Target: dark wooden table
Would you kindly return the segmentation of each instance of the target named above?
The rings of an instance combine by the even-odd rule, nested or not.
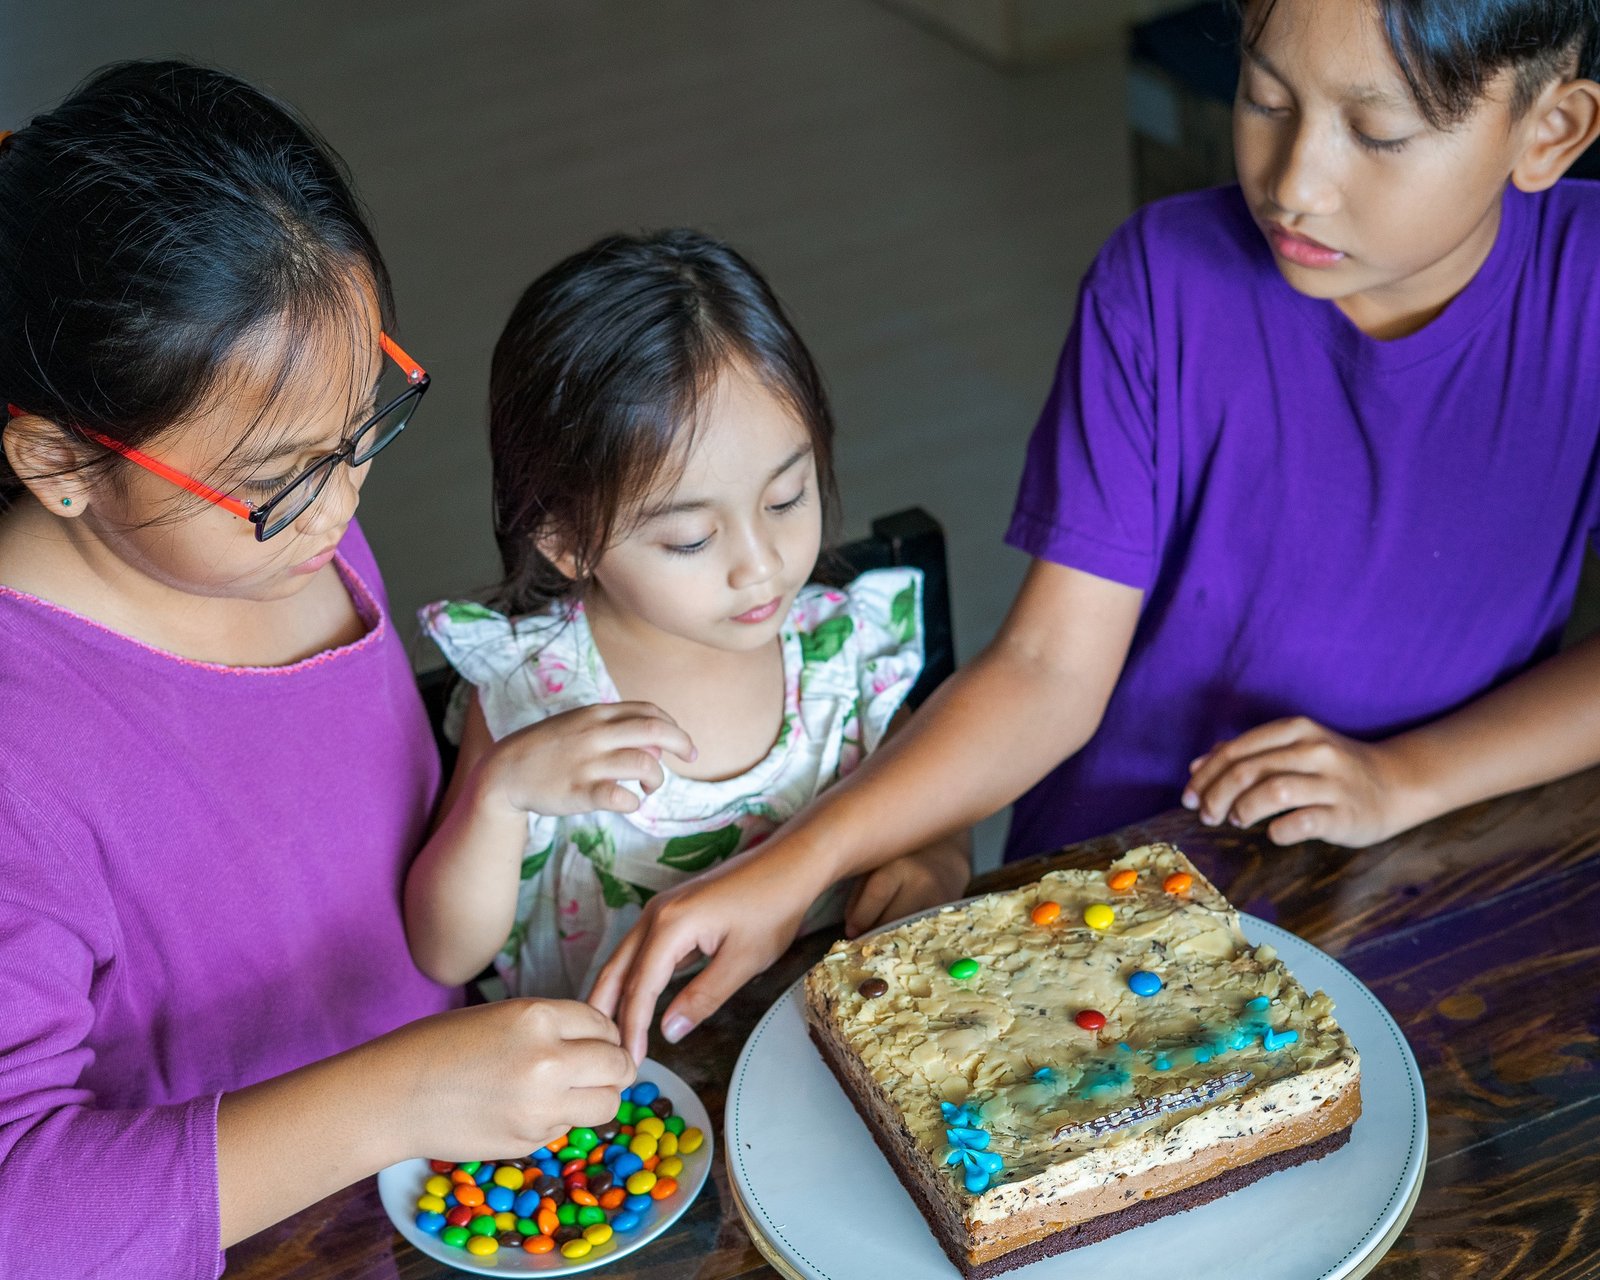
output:
[[[1337,957],[1374,991],[1405,1030],[1427,1083],[1430,1155],[1420,1200],[1406,1230],[1373,1275],[1388,1280],[1567,1280],[1600,1276],[1600,769],[1463,811],[1380,846],[1354,852],[1313,844],[1279,851],[1255,833],[1206,829],[1182,811],[977,879],[974,892],[1020,885],[1057,866],[1102,866],[1120,849],[1158,839],[1178,843],[1240,908],[1289,929]],[[368,1179],[231,1250],[228,1276],[251,1280],[444,1278],[460,1275],[414,1251],[392,1228]],[[774,1276],[740,1226],[719,1153],[713,1177],[689,1212],[664,1236],[600,1274],[625,1280]],[[678,1047],[654,1042],[651,1054],[690,1081],[719,1124],[732,1066],[749,1031],[773,1000],[825,951],[829,938],[814,935],[796,943],[777,965]]]

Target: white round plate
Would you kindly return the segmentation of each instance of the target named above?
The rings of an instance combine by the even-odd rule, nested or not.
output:
[[[505,1248],[484,1259],[446,1244],[415,1226],[415,1204],[430,1173],[428,1161],[419,1157],[384,1168],[377,1176],[381,1203],[398,1230],[418,1251],[462,1271],[488,1276],[569,1275],[601,1267],[632,1253],[661,1234],[688,1209],[705,1183],[713,1158],[714,1143],[710,1115],[684,1079],[648,1057],[639,1069],[638,1080],[654,1082],[689,1127],[698,1127],[706,1137],[701,1149],[682,1158],[685,1166],[678,1178],[679,1190],[671,1198],[654,1203],[638,1229],[631,1233],[620,1233],[582,1259],[568,1260],[557,1251],[539,1256]]]
[[[1302,985],[1333,997],[1337,1018],[1361,1054],[1363,1111],[1346,1146],[1327,1157],[1285,1170],[1207,1204],[1005,1273],[1008,1280],[1100,1276],[1200,1280],[1351,1280],[1366,1273],[1398,1235],[1420,1192],[1426,1149],[1426,1112],[1422,1079],[1410,1049],[1391,1015],[1356,977],[1321,950],[1273,925],[1241,914],[1244,931],[1253,943],[1270,942]],[[959,1276],[809,1038],[803,1023],[799,981],[762,1018],[741,1053],[729,1087],[725,1136],[730,1176],[757,1243],[781,1273],[813,1280],[878,1280],[886,1276],[924,1277]]]

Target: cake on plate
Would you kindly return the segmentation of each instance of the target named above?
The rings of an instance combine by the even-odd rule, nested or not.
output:
[[[804,1010],[812,1038],[953,1262],[969,1277],[984,1277],[1217,1198],[1267,1174],[1326,1155],[1345,1143],[1361,1109],[1359,1058],[1323,993],[1307,993],[1269,946],[1249,945],[1233,908],[1177,848],[1154,844],[1131,851],[1103,871],[1058,870],[1021,889],[990,894],[834,947],[804,979]]]

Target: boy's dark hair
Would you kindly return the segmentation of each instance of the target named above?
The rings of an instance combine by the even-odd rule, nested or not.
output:
[[[275,326],[285,353],[275,377],[286,382],[307,334],[330,319],[350,315],[359,286],[374,288],[385,324],[393,311],[388,274],[338,157],[292,109],[229,74],[177,61],[131,61],[108,66],[88,79],[68,99],[0,143],[0,398],[76,432],[95,431],[135,448],[192,411],[227,371],[228,358]],[[0,452],[0,510],[22,489]]]
[[[490,424],[495,530],[505,574],[494,604],[508,614],[528,613],[577,596],[638,502],[693,439],[699,401],[726,368],[742,363],[796,414],[811,438],[825,515],[833,510],[832,415],[816,365],[763,276],[731,247],[694,230],[674,229],[638,236],[612,235],[567,258],[535,280],[518,302],[495,348],[490,379]],[[576,560],[576,578],[566,577],[537,545],[540,538],[551,539]]]
[[[1550,81],[1566,73],[1590,79],[1600,76],[1600,0],[1373,0],[1393,55],[1423,117],[1435,128],[1448,128],[1468,116],[1501,71],[1512,71],[1511,111],[1514,118],[1524,113]],[[1245,13],[1244,37],[1247,45],[1265,24],[1276,0],[1234,0]]]

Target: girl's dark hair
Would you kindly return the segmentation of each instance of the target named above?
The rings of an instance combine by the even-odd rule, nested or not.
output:
[[[527,613],[577,596],[637,503],[693,438],[699,400],[729,365],[744,364],[797,415],[811,438],[825,515],[836,505],[832,460],[833,420],[821,378],[811,357],[763,276],[731,247],[694,230],[676,229],[638,236],[613,235],[564,260],[533,282],[516,306],[494,351],[490,384],[490,424],[495,526],[505,574],[494,604],[508,613]],[[552,539],[577,562],[576,578],[566,577],[537,546],[540,537]]]
[[[276,378],[285,382],[309,332],[333,318],[351,316],[359,287],[375,289],[385,324],[393,311],[388,273],[338,157],[292,109],[229,74],[176,61],[132,61],[101,69],[56,109],[33,119],[0,145],[0,398],[80,434],[90,430],[135,447],[190,413],[227,371],[229,358],[277,324],[284,354]],[[21,483],[0,454],[0,510],[17,496]]]
[[[1584,79],[1600,75],[1600,0],[1374,0],[1392,53],[1421,113],[1431,126],[1444,129],[1465,119],[1484,96],[1492,80],[1507,68],[1513,72],[1511,110],[1515,118],[1527,110],[1551,79],[1568,72]],[[1235,0],[1246,13],[1245,42],[1249,43],[1264,26],[1276,0]]]

